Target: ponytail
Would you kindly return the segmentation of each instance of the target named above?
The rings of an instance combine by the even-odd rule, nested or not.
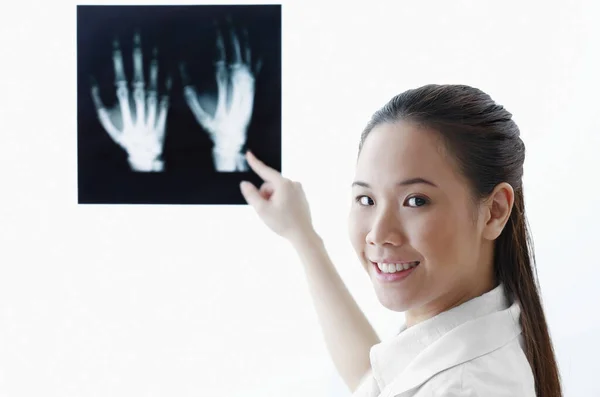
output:
[[[496,242],[494,257],[494,268],[496,280],[504,284],[506,292],[511,302],[516,300],[522,308],[520,319],[525,345],[525,353],[533,372],[537,397],[562,397],[561,382],[554,351],[542,305],[539,289],[533,244],[526,218],[523,191],[520,187],[515,190],[514,206],[506,226]]]

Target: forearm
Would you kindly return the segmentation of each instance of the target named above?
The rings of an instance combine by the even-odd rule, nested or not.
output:
[[[309,233],[294,239],[292,243],[302,262],[308,281],[310,291],[328,350],[335,366],[340,375],[352,392],[357,388],[361,380],[370,368],[370,362],[369,353],[372,346],[380,342],[379,338],[370,323],[353,298],[332,263],[321,238],[315,233]]]

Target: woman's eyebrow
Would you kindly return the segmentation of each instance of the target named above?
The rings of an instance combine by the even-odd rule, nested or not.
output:
[[[434,183],[426,179],[419,177],[414,177],[416,178],[411,178],[400,182],[396,185],[401,186],[406,186],[416,184],[426,184],[437,188],[438,186]],[[360,186],[366,188],[371,188],[371,187],[368,183],[361,181],[354,181],[351,186],[353,187],[356,186]]]

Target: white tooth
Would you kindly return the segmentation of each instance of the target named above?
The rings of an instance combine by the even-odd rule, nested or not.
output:
[[[377,263],[378,268],[379,268],[382,273],[393,273],[415,267],[418,263],[419,262],[411,262],[413,263],[401,264],[399,263],[395,264],[381,263]]]
[[[417,262],[412,262],[410,263],[401,264],[399,263],[395,264],[381,263],[377,263],[377,265],[382,272],[385,273],[394,273],[400,271],[407,270],[414,267],[419,263]]]

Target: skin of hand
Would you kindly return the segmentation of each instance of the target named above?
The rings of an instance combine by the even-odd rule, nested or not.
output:
[[[163,149],[169,100],[168,93],[171,87],[171,79],[167,78],[166,85],[167,91],[158,104],[158,73],[157,48],[154,49],[149,71],[150,75],[148,91],[145,91],[144,71],[140,36],[137,32],[134,36],[133,63],[134,75],[132,83],[133,94],[130,93],[124,70],[122,54],[118,40],[113,41],[113,60],[115,75],[115,81],[118,104],[110,109],[103,104],[100,95],[98,84],[93,80],[91,91],[93,100],[100,123],[112,139],[127,152],[129,165],[134,172],[160,172],[164,170],[164,164],[161,160]]]
[[[247,31],[243,29],[243,41],[242,45],[228,19],[233,51],[232,57],[228,60],[226,55],[224,38],[221,32],[217,27],[217,42],[218,58],[216,65],[217,99],[213,95],[208,98],[204,93],[199,95],[190,80],[185,63],[180,63],[180,68],[184,89],[184,96],[189,107],[198,122],[208,133],[214,145],[213,150],[213,161],[217,172],[232,172],[249,171],[242,149],[246,142],[248,129],[253,111],[255,88],[255,76],[260,69],[261,61],[259,60],[253,70],[252,65],[250,48],[248,44]],[[215,112],[209,113],[210,101]]]
[[[265,181],[258,190],[252,183],[245,181],[241,182],[240,187],[242,194],[247,202],[251,205],[265,224],[278,235],[292,242],[314,233],[309,206],[301,184],[283,177],[278,171],[265,164],[248,151],[246,157],[248,165]]]

